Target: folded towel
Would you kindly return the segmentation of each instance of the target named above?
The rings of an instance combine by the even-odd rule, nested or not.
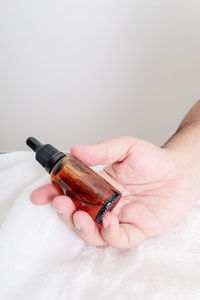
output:
[[[175,300],[184,299],[193,300],[200,299],[200,205],[199,200],[188,216],[182,223],[166,233],[156,237],[148,239],[136,248],[125,250],[120,250],[109,247],[93,247],[86,244],[77,236],[74,230],[67,227],[60,219],[53,208],[51,203],[43,206],[35,206],[29,200],[31,191],[37,187],[50,181],[50,177],[34,159],[34,154],[30,152],[17,152],[0,155],[0,221],[1,225],[0,232],[0,300],[76,300],[93,299],[97,300],[108,299],[124,300],[137,299]]]

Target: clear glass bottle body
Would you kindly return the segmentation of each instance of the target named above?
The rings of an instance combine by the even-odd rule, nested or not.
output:
[[[53,184],[58,185],[62,189],[63,193],[71,198],[75,205],[78,210],[82,210],[87,212],[93,219],[97,224],[101,223],[102,216],[104,215],[107,210],[112,210],[117,203],[121,197],[121,193],[117,190],[109,183],[103,178],[95,172],[90,168],[84,164],[78,159],[67,153],[66,156],[59,160],[56,164],[51,171],[51,179]]]

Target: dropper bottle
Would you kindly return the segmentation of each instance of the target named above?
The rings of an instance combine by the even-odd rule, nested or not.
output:
[[[52,183],[55,185],[59,186],[64,194],[70,197],[78,210],[82,210],[87,212],[97,224],[101,224],[103,215],[108,211],[112,210],[121,197],[121,193],[103,178],[77,158],[68,153],[66,154],[58,150],[49,144],[43,144],[33,137],[29,137],[26,141],[26,143],[36,154],[36,159],[46,170],[50,174]]]

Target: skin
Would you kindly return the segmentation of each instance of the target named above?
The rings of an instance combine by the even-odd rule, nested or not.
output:
[[[200,196],[200,189],[199,185],[200,179],[200,161],[198,148],[200,143],[200,102],[198,102],[186,116],[179,127],[177,131],[169,141],[162,147],[158,147],[145,141],[128,136],[124,136],[93,145],[76,145],[71,148],[71,154],[77,157],[87,165],[92,166],[103,164],[107,165],[104,170],[100,171],[100,175],[121,191],[122,197],[114,209],[104,215],[102,224],[97,225],[87,213],[83,211],[77,211],[72,201],[69,197],[60,194],[60,192],[53,184],[48,184],[40,187],[31,193],[31,200],[34,204],[41,205],[50,202],[52,202],[60,218],[65,222],[67,226],[73,227],[77,233],[87,244],[95,246],[103,246],[108,245],[118,248],[132,248],[146,239],[164,232],[182,221],[191,209],[194,203]]]

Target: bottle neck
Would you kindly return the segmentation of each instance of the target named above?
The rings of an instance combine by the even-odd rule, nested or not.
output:
[[[44,144],[44,145],[35,138],[33,137],[29,137],[26,142],[29,147],[34,151],[36,152],[36,159],[45,169],[49,174],[53,168],[58,161],[62,158],[66,156],[66,154],[65,154],[54,147],[50,144]]]

